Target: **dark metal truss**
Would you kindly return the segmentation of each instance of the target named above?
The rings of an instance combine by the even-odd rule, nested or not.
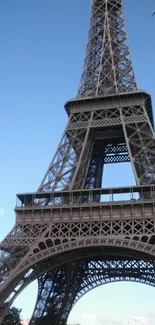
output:
[[[127,91],[136,90],[137,88],[132,66],[127,39],[127,35],[125,29],[125,23],[123,7],[123,0],[92,0],[90,24],[86,52],[81,80],[78,92],[79,97],[106,95],[110,93],[119,93]]]
[[[106,259],[104,260],[93,260],[87,261],[87,260],[75,262],[65,265],[62,268],[51,270],[46,273],[38,279],[39,287],[38,296],[35,310],[30,324],[40,325],[45,323],[47,324],[65,324],[67,320],[70,311],[77,301],[88,292],[93,289],[104,284],[117,281],[132,281],[147,284],[155,287],[155,262],[151,261],[123,259]]]

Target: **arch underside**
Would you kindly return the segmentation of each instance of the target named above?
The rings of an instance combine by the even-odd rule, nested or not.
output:
[[[85,241],[75,242],[72,248],[65,251],[58,250],[57,254],[51,255],[46,254],[46,258],[39,259],[35,264],[35,258],[33,263],[27,269],[11,281],[4,292],[4,296],[7,292],[7,297],[3,301],[3,296],[0,297],[0,302],[5,301],[1,305],[2,317],[4,317],[4,308],[6,313],[9,307],[26,286],[36,279],[38,279],[39,287],[37,301],[30,325],[39,325],[44,324],[44,319],[49,317],[49,324],[64,324],[73,306],[84,294],[96,287],[110,282],[119,281],[134,281],[154,286],[154,272],[155,266],[153,249],[152,245],[145,244],[134,241],[124,240],[114,240],[106,241],[106,245],[94,239],[90,246],[90,240],[87,247]],[[8,295],[8,288],[10,293]],[[46,320],[48,325],[48,320]]]
[[[104,256],[101,252],[90,251],[76,258],[75,255],[69,260],[61,265],[54,268],[46,267],[46,273],[42,273],[38,278],[38,293],[37,300],[33,315],[30,323],[31,325],[54,324],[54,325],[61,324],[61,325],[65,324],[72,308],[81,297],[91,290],[104,284],[120,281],[132,281],[145,284],[152,286],[155,286],[155,260],[150,259],[150,255],[146,256],[139,254],[140,260],[133,251],[128,253],[120,249],[119,251],[119,255],[114,254],[113,250],[109,248]],[[128,257],[124,257],[126,253]]]

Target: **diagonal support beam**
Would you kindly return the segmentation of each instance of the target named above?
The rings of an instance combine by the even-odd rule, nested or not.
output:
[[[90,22],[87,47],[84,62],[82,75],[78,92],[78,97],[83,97],[105,95],[112,93],[121,93],[136,90],[137,88],[131,61],[129,49],[127,42],[127,36],[125,28],[125,22],[123,6],[123,0],[117,0],[113,1],[109,0],[92,0]]]

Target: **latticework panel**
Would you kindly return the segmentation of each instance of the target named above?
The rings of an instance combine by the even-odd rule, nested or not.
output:
[[[91,290],[104,284],[107,284],[112,282],[121,281],[132,281],[146,284],[150,285],[154,287],[155,285],[155,277],[154,273],[155,269],[155,265],[154,261],[132,260],[124,259],[104,259],[106,260],[93,261],[89,261],[88,266],[87,273],[83,280],[80,291],[78,293],[74,302],[74,304],[84,295]]]
[[[155,181],[155,138],[154,131],[148,116],[144,105],[143,105],[139,107],[129,107],[128,110],[123,109],[121,114],[122,116],[122,124],[124,129],[124,133],[126,138],[126,141],[131,159],[130,158],[136,178],[138,184],[153,184]],[[133,121],[131,121],[131,116],[133,116]],[[134,118],[135,115],[135,120]]]
[[[32,267],[36,263],[44,259],[45,257],[65,251],[80,247],[80,242],[83,247],[91,246],[95,245],[95,240],[97,245],[109,245],[107,241],[108,239],[112,246],[118,239],[118,244],[122,244],[120,240],[135,241],[133,248],[146,249],[146,252],[154,252],[154,247],[155,241],[154,237],[155,231],[155,223],[154,219],[147,219],[145,218],[137,220],[120,220],[123,210],[116,208],[116,212],[118,215],[119,220],[111,220],[88,222],[84,221],[74,222],[49,223],[44,225],[42,233],[39,236],[33,231],[36,226],[32,224],[18,225],[18,229],[20,229],[16,238],[12,236],[13,231],[1,244],[1,256],[4,255],[3,260],[1,257],[1,288],[5,287],[7,282],[17,277],[16,275],[26,271],[28,267]],[[14,254],[10,255],[9,264],[8,261],[7,251],[12,249],[20,254],[14,256]],[[138,213],[139,210],[135,207],[135,213]],[[23,251],[20,251],[20,247],[23,247]],[[146,212],[142,210],[141,213]]]
[[[86,52],[80,86],[78,92],[78,97],[86,97],[91,96],[106,95],[110,93],[119,93],[134,90],[137,88],[132,66],[127,39],[127,35],[125,29],[125,25],[123,5],[123,0],[92,0],[90,24]]]
[[[68,189],[74,173],[75,168],[81,154],[83,143],[85,141],[86,135],[86,129],[78,129],[80,130],[75,129],[69,130],[70,129],[66,130],[59,145],[55,155],[42,182],[39,188],[40,191],[53,191],[57,190]]]
[[[80,221],[80,208],[79,211],[79,222],[64,222],[50,223],[52,222],[38,224],[24,222],[17,225],[1,244],[1,253],[3,256],[3,261],[1,258],[1,264],[0,277],[1,281],[0,286],[0,303],[1,320],[6,310],[13,302],[16,296],[33,280],[41,276],[43,282],[45,270],[51,269],[51,266],[60,268],[63,263],[79,259],[83,256],[92,258],[92,251],[95,256],[100,253],[102,257],[108,249],[113,249],[109,256],[119,254],[123,251],[123,255],[135,258],[145,255],[149,259],[155,255],[155,223],[154,218],[150,219],[136,219],[122,220],[122,210],[117,207],[115,216],[120,220],[90,221]],[[42,315],[47,312],[47,305],[40,292],[39,302],[37,303],[36,316]],[[72,296],[72,305],[69,304],[70,299],[66,298],[65,302],[62,306],[62,314],[68,315],[70,309],[76,298]],[[122,268],[120,279],[125,279],[129,278],[138,280],[134,274],[126,276]],[[60,298],[60,295],[56,295],[56,287],[52,288],[48,280],[45,287],[52,290],[50,296],[55,292],[54,296]],[[68,280],[69,283],[80,283],[79,278],[76,282],[75,280],[79,273],[75,271],[73,278]],[[80,289],[83,295],[87,290],[86,286],[75,288],[76,296]],[[110,275],[110,264],[109,267],[109,278],[113,281],[117,280],[116,274]],[[58,272],[55,276],[63,281],[64,277],[62,272]],[[140,281],[148,283],[149,279],[143,275]],[[64,297],[62,292],[63,284],[61,286],[61,298],[65,297],[66,287],[64,283]],[[13,250],[9,257],[9,264],[7,258],[7,252]],[[142,214],[150,212],[147,207],[146,211],[141,209]],[[73,274],[67,270],[67,277]],[[141,212],[135,207],[135,213]],[[41,307],[42,314],[38,314]],[[14,255],[14,251],[18,252],[19,254]],[[23,250],[19,251],[22,246]],[[119,214],[117,217],[117,210]]]
[[[123,95],[119,99],[115,104],[111,104],[112,108],[106,108],[111,102],[111,97],[107,98],[104,105],[96,100],[96,105],[90,107],[87,100],[86,112],[80,103],[78,109],[83,108],[83,111],[77,112],[70,112],[70,118],[62,139],[55,156],[39,188],[39,191],[51,191],[66,190],[101,187],[102,179],[104,182],[104,164],[127,162],[131,161],[133,171],[137,185],[144,184],[153,184],[155,179],[155,139],[152,120],[150,120],[150,111],[151,107],[148,107],[148,99],[150,102],[150,97],[145,93],[131,93],[129,99]]]
[[[132,281],[147,284],[155,287],[155,265],[154,261],[145,261],[141,260],[113,258],[112,258],[98,259],[87,259],[69,263],[60,268],[47,271],[43,276],[39,277],[39,290],[35,310],[30,324],[39,325],[46,323],[50,320],[50,324],[64,324],[67,320],[70,311],[77,301],[84,295],[91,290],[99,286],[113,282],[120,281]]]
[[[87,262],[84,261],[74,262],[63,265],[62,268],[52,269],[47,272],[42,276],[38,278],[39,288],[36,306],[30,324],[34,324],[36,325],[41,323],[39,318],[43,317],[46,322],[50,321],[50,324],[55,324],[53,325],[59,324],[65,321],[66,323],[66,320],[75,300],[75,298],[79,292],[83,281],[83,276],[88,268]]]

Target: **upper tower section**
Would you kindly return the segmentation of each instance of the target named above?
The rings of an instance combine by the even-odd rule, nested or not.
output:
[[[125,20],[124,15],[123,0],[92,0],[91,9],[90,27],[89,28],[88,40],[82,75],[78,92],[78,97],[101,96],[107,95],[113,93],[119,93],[137,90],[137,86],[130,57],[130,53],[127,41],[127,34],[125,28]]]

